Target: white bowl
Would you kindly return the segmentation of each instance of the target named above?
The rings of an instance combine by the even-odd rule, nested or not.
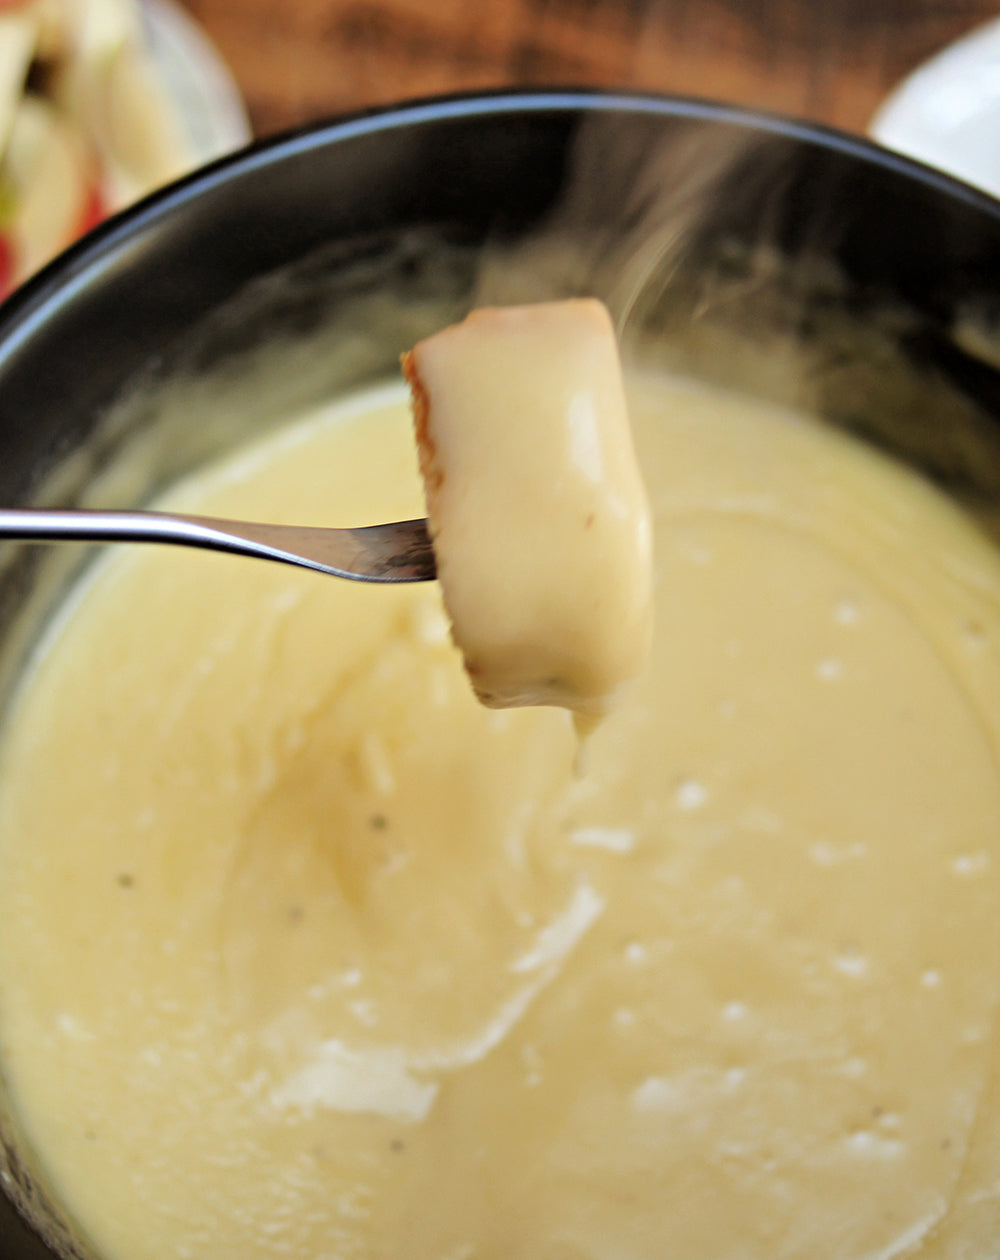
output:
[[[937,168],[995,196],[1000,196],[1000,20],[994,20],[963,37],[914,71],[884,102],[870,124],[870,135],[885,146]]]

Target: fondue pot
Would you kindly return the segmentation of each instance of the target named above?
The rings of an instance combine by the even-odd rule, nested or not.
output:
[[[1000,505],[1000,203],[858,139],[720,106],[648,97],[549,92],[446,99],[325,123],[257,146],[204,169],[101,226],[0,307],[0,505],[121,507],[141,503],[178,475],[317,398],[394,374],[401,350],[471,306],[589,292],[604,298],[619,322],[627,354],[655,353],[666,363],[776,401],[797,403],[918,466],[951,494],[988,519]],[[0,547],[0,715],[39,632],[89,551],[9,545]],[[0,1260],[41,1260],[74,1245],[18,1137],[16,1111],[9,1099],[0,1103],[5,1198],[0,1198]],[[241,394],[241,366],[265,356],[274,381]]]

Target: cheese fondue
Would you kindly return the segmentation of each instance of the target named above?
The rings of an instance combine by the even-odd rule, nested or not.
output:
[[[812,420],[683,381],[636,375],[629,409],[656,530],[655,633],[648,669],[592,737],[586,775],[575,778],[571,719],[558,709],[485,710],[471,694],[436,587],[370,588],[287,568],[180,550],[123,548],[97,566],[43,646],[8,717],[0,750],[0,1050],[14,1106],[44,1179],[104,1260],[665,1260],[823,1260],[996,1255],[1000,1101],[996,1035],[1000,974],[1000,559],[972,524],[918,477]],[[405,393],[395,388],[345,401],[178,487],[163,506],[239,518],[330,524],[420,516],[423,506]]]

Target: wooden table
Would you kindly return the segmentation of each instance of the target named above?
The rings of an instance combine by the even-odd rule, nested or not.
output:
[[[885,93],[922,59],[981,22],[1000,15],[1000,0],[183,0],[228,60],[245,95],[258,135],[333,114],[419,95],[502,86],[595,86],[644,89],[712,98],[768,109],[861,132]]]

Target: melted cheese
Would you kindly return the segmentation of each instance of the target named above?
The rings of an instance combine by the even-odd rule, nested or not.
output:
[[[952,506],[916,478],[812,421],[669,380],[633,381],[630,411],[655,518],[657,626],[648,673],[593,735],[586,778],[573,778],[574,737],[557,709],[484,710],[471,695],[436,587],[370,588],[234,558],[161,549],[121,549],[96,569],[26,678],[0,747],[0,1034],[4,1074],[44,1176],[106,1260],[390,1258],[825,1260],[996,1255],[997,1012],[1000,1001],[1000,563],[994,550]],[[178,490],[171,505],[223,515],[318,523],[419,515],[421,492],[402,391],[334,408]]]

